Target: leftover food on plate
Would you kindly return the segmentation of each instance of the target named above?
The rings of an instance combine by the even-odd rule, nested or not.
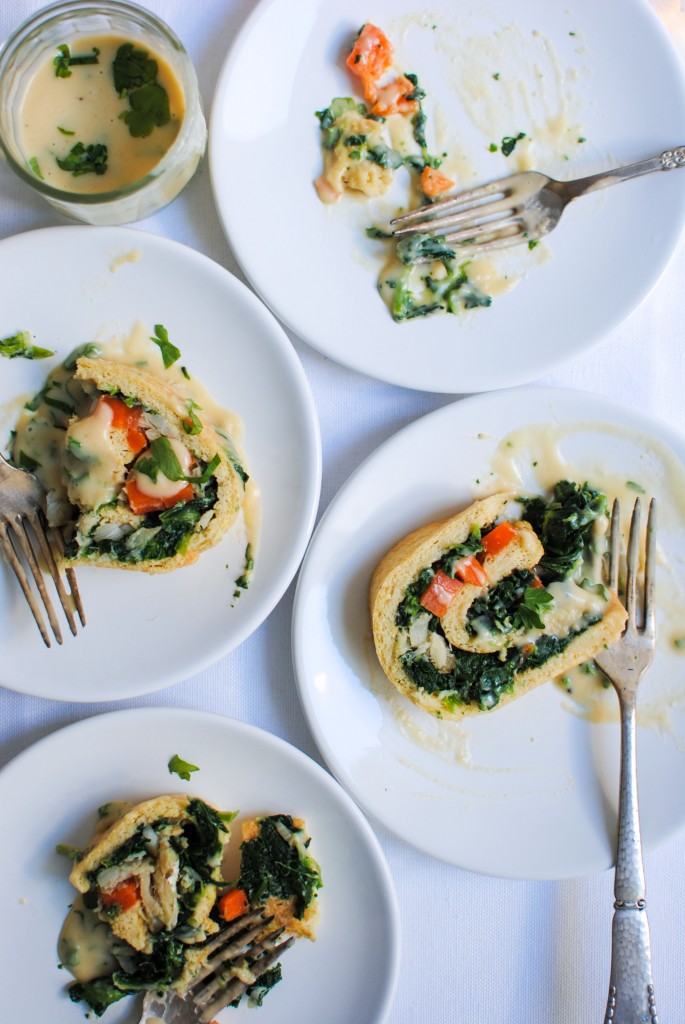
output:
[[[308,851],[310,840],[303,821],[281,813],[244,822],[239,876],[228,886],[222,874],[222,858],[231,835],[230,824],[238,812],[221,812],[197,797],[162,795],[136,805],[115,801],[100,808],[95,837],[85,850],[65,850],[76,860],[69,879],[78,892],[63,926],[58,945],[60,963],[75,977],[67,989],[71,1000],[84,1003],[98,1016],[125,996],[145,991],[186,990],[202,970],[210,937],[248,910],[267,904],[267,914],[256,942],[269,932],[283,927],[290,934],[314,939],[322,874]],[[282,977],[278,963],[247,988],[248,999],[260,1004],[267,991]]]
[[[503,492],[486,497],[448,519],[421,527],[397,543],[376,566],[369,589],[374,644],[386,677],[415,704],[436,717],[457,719],[498,707],[589,660],[599,650],[619,639],[627,617],[618,597],[601,582],[601,561],[608,518],[607,497],[589,485],[562,479],[548,496],[519,496]],[[513,519],[510,512],[517,501],[521,512]]]
[[[398,74],[393,68],[394,48],[383,32],[368,22],[359,31],[345,64],[362,83],[364,103],[349,97],[336,97],[326,109],[315,112],[320,124],[324,169],[314,185],[323,203],[336,203],[346,191],[373,197],[387,194],[398,169],[405,168],[410,172],[406,206],[417,206],[440,197],[456,184],[439,169],[446,155],[430,153],[426,135],[426,115],[421,104],[426,95],[414,73]],[[366,231],[371,238],[388,240],[393,252],[388,252],[377,286],[395,321],[404,321],[442,310],[453,313],[491,304],[491,299],[468,278],[469,261],[461,259],[442,237],[418,233],[394,243],[390,232],[372,224]]]
[[[164,572],[195,562],[201,552],[215,545],[232,526],[244,504],[248,474],[231,433],[230,416],[217,409],[184,367],[176,368],[180,353],[161,324],[155,326],[155,336],[127,352],[109,354],[91,343],[81,347],[51,371],[39,392],[27,403],[14,429],[9,452],[15,465],[35,473],[46,490],[49,525],[66,529],[64,559],[67,563],[139,570],[153,573]],[[159,364],[160,352],[164,366],[157,373],[153,356]]]

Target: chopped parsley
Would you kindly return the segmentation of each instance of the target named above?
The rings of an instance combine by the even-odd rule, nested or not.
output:
[[[28,165],[33,174],[41,180],[45,180],[41,170],[37,157],[34,156],[28,159]]]
[[[41,347],[36,346],[31,343],[31,336],[29,332],[25,331],[21,331],[14,335],[0,340],[0,355],[10,359],[21,357],[31,360],[48,358],[56,354],[52,351]]]
[[[73,176],[79,176],[88,173],[94,173],[101,176],[106,172],[108,152],[106,145],[98,143],[85,145],[81,140],[72,147],[67,156],[63,158],[55,157],[58,166],[63,170],[71,172]]]
[[[199,771],[199,767],[194,765],[175,754],[168,762],[168,769],[169,773],[177,774],[183,781],[190,781],[191,773]]]
[[[517,136],[506,136],[501,139],[501,151],[504,156],[507,157],[513,152],[516,146],[517,142],[525,138],[527,135],[523,132],[519,132]]]
[[[77,55],[72,56],[68,45],[62,44],[57,47],[58,55],[54,58],[53,63],[55,67],[55,76],[59,78],[66,78],[71,77],[71,66],[90,65],[99,63],[98,56],[100,51],[97,47],[93,47],[91,54]]]
[[[119,47],[113,63],[114,86],[119,95],[127,97],[130,109],[121,115],[132,137],[148,137],[155,127],[161,127],[171,121],[171,116],[168,93],[157,80],[158,65],[146,50],[136,48],[132,42],[126,42]]]
[[[162,356],[165,369],[169,368],[175,362],[180,358],[181,354],[180,350],[170,341],[167,329],[161,323],[154,325],[154,336],[149,337],[160,349]]]

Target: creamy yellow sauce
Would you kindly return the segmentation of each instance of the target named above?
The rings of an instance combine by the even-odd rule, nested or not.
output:
[[[82,894],[77,894],[62,927],[58,942],[58,953],[60,962],[73,976],[77,981],[86,982],[109,975],[121,967],[113,952],[115,939],[109,926],[84,905]]]
[[[154,127],[147,137],[133,137],[122,116],[131,109],[128,97],[118,95],[114,86],[112,63],[120,45],[131,40],[114,36],[90,36],[63,40],[74,56],[92,53],[94,47],[99,48],[98,64],[72,65],[70,77],[56,77],[53,56],[43,57],[30,79],[20,101],[19,124],[19,141],[27,163],[47,183],[60,190],[82,193],[99,193],[113,191],[137,182],[153,170],[175,141],[184,115],[184,98],[182,89],[170,66],[143,43],[135,41],[136,48],[144,48],[158,64],[157,81],[167,91],[172,119],[167,124]],[[74,145],[79,142],[86,146],[98,144],[107,146],[107,169],[102,175],[91,172],[76,175],[59,167],[56,158],[66,159]]]

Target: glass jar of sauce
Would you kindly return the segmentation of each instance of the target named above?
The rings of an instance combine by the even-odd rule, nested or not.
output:
[[[147,10],[123,0],[63,0],[37,12],[14,32],[0,52],[0,146],[9,165],[22,180],[68,217],[91,224],[110,225],[142,220],[172,201],[192,177],[205,150],[207,133],[195,70],[181,42],[167,26]]]

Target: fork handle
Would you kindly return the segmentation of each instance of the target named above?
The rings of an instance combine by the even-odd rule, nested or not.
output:
[[[685,145],[664,151],[657,156],[633,163],[611,170],[567,182],[560,183],[563,187],[565,195],[568,199],[575,199],[599,188],[611,185],[657,171],[669,170],[685,166]]]
[[[633,695],[620,697],[621,719],[621,740],[618,832],[614,889],[615,902],[612,929],[612,943],[610,985],[604,1024],[658,1024],[652,977],[649,929],[646,910],[644,871],[642,858],[637,789],[636,748],[636,703]]]

